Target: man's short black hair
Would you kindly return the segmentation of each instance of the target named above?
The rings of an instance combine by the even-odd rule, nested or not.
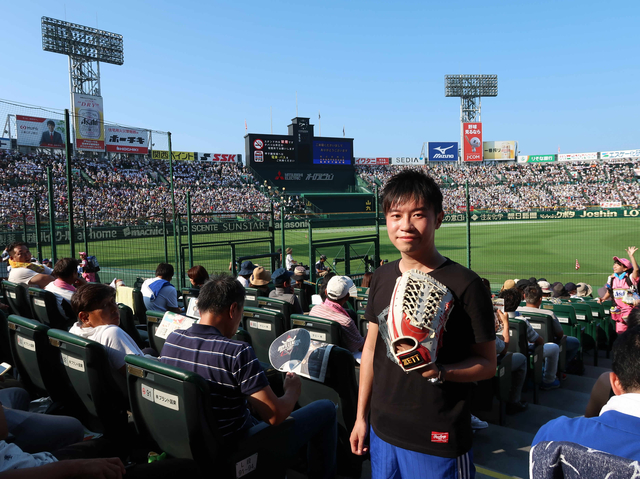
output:
[[[207,282],[201,287],[198,299],[198,308],[201,313],[206,312],[212,312],[217,315],[221,314],[230,308],[233,303],[238,303],[239,308],[244,305],[245,297],[245,289],[240,282],[233,277],[223,273],[219,274],[212,274]]]
[[[629,329],[631,329],[637,326],[640,326],[640,305],[636,305],[638,306],[633,307],[627,319],[627,325]]]
[[[174,268],[171,264],[165,263],[161,263],[157,266],[156,270],[155,275],[164,279],[170,280],[173,277],[174,273]]]
[[[53,276],[57,278],[70,278],[74,272],[77,272],[79,261],[74,258],[62,258],[56,262],[53,271]]]
[[[542,292],[541,288],[537,285],[529,285],[524,290],[524,298],[526,303],[530,304],[534,304],[538,302],[542,297]]]
[[[48,120],[47,122],[47,126],[49,125],[53,125],[55,128],[55,122],[52,120]]]
[[[14,251],[16,247],[22,246],[26,246],[28,249],[28,245],[25,242],[21,241],[17,241],[10,243],[7,247],[7,251],[11,258],[14,254]]]
[[[99,307],[106,298],[115,298],[116,290],[109,285],[98,283],[91,283],[80,286],[71,298],[71,305],[74,312],[77,316],[81,312],[89,312],[98,309]]]
[[[437,216],[442,210],[443,197],[440,189],[434,179],[422,171],[411,169],[405,169],[391,178],[386,184],[382,193],[382,201],[384,214],[386,215],[390,209],[398,205],[413,201],[418,202],[423,202],[425,207],[432,208]]]
[[[634,327],[620,334],[615,341],[612,348],[612,370],[618,377],[625,393],[640,393],[640,327]]]
[[[500,298],[504,299],[504,304],[505,312],[512,312],[516,311],[519,306],[522,299],[522,296],[520,292],[517,288],[510,288],[512,289],[507,289],[500,292],[499,295]]]

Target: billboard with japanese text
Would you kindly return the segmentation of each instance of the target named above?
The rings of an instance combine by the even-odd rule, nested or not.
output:
[[[103,97],[72,93],[75,119],[75,134],[76,148],[80,150],[101,151],[105,150],[103,103]]]
[[[458,161],[458,142],[428,142],[428,161]]]
[[[373,166],[390,165],[390,158],[386,157],[364,158],[360,157],[355,159],[355,164],[359,166]]]
[[[463,161],[483,161],[483,147],[482,124],[478,122],[472,123],[463,123]]]
[[[598,160],[598,152],[590,152],[588,153],[583,153],[561,154],[557,155],[559,161],[577,161]]]
[[[148,131],[146,130],[110,125],[105,125],[105,139],[107,152],[114,152],[140,154],[148,154]]]
[[[626,150],[614,151],[600,152],[600,158],[603,159],[626,158],[636,157],[640,157],[640,149],[633,150]]]
[[[66,133],[65,122],[61,119],[55,119],[16,115],[17,137],[17,144],[23,146],[43,147],[54,148],[64,148],[65,144]]]
[[[195,160],[196,154],[195,152],[172,151],[172,159],[176,161],[191,161]],[[157,160],[169,160],[169,151],[165,150],[152,150],[152,159]]]
[[[515,159],[516,147],[516,141],[487,141],[483,143],[483,154],[484,160],[504,161],[513,160]]]

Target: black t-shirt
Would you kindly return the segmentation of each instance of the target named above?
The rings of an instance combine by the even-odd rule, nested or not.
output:
[[[371,424],[376,433],[382,440],[398,447],[440,457],[454,458],[468,452],[472,445],[472,434],[468,401],[473,383],[455,383],[433,384],[421,376],[421,369],[406,374],[401,367],[387,356],[387,345],[379,334],[374,355],[374,374],[371,404]],[[470,356],[471,344],[493,341],[495,337],[493,309],[490,297],[481,280],[476,273],[447,258],[441,266],[428,274],[447,287],[454,297],[454,306],[446,323],[442,346],[438,352],[437,362],[445,365],[458,362]],[[378,268],[372,279],[365,318],[377,324],[387,320],[388,308],[397,278],[401,275],[398,260]]]

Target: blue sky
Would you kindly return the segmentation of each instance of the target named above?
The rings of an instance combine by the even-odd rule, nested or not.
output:
[[[172,132],[174,150],[244,154],[245,119],[250,133],[270,133],[270,108],[273,112],[273,133],[286,134],[288,124],[296,114],[296,90],[299,116],[311,118],[319,135],[318,112],[322,115],[322,136],[342,136],[343,128],[354,141],[354,156],[419,156],[423,142],[459,140],[459,98],[444,98],[444,74],[498,74],[499,96],[482,100],[484,140],[518,140],[521,154],[571,153],[638,148],[640,128],[636,113],[640,108],[640,66],[638,51],[640,1],[399,1],[287,2],[275,1],[152,1],[66,2],[33,0],[4,3],[0,44],[4,45],[0,98],[58,109],[69,108],[68,64],[65,56],[42,51],[40,17],[47,16],[124,35],[125,65],[100,65],[105,121]],[[8,108],[0,103],[3,124]]]

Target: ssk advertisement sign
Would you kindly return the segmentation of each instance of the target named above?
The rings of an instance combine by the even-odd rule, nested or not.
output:
[[[428,162],[437,161],[458,161],[458,142],[428,142]]]
[[[463,161],[483,161],[483,145],[482,124],[478,122],[473,123],[463,123]]]

